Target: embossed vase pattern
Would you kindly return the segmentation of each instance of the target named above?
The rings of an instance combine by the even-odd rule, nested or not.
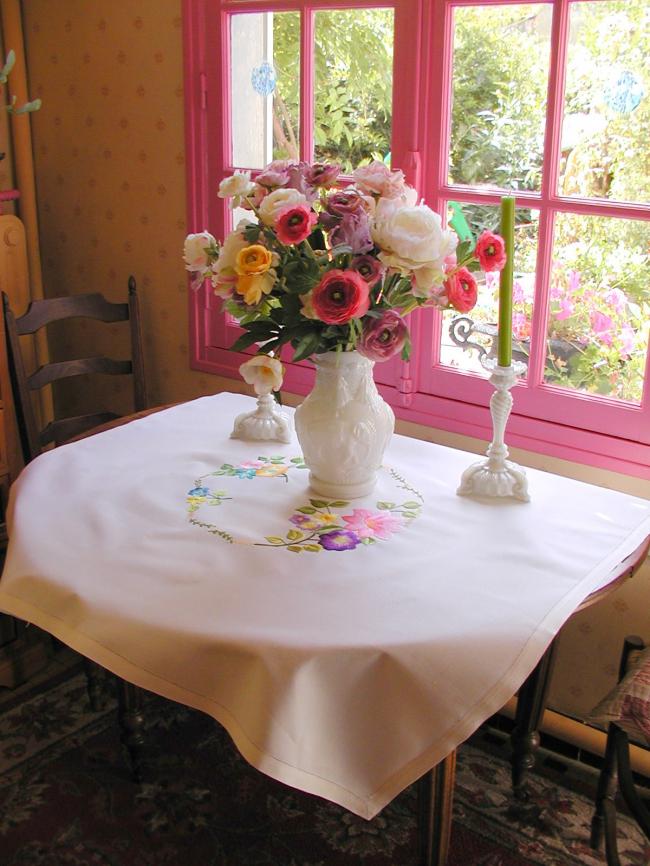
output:
[[[378,392],[372,376],[374,362],[353,351],[340,353],[332,352],[314,356],[313,361],[316,367],[316,379],[314,388],[295,412],[295,427],[305,462],[310,471],[310,485],[313,491],[321,496],[347,500],[365,496],[373,490],[386,448],[394,430],[394,413]]]

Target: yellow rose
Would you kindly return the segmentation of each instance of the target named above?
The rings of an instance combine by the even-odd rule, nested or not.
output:
[[[235,265],[236,272],[240,275],[255,275],[262,274],[269,270],[273,261],[273,256],[271,252],[263,246],[259,244],[254,244],[243,248],[237,253]]]
[[[260,301],[263,295],[268,294],[272,291],[275,281],[275,272],[271,271],[265,273],[240,275],[238,278],[236,288],[237,293],[243,296],[245,303],[250,306],[257,305]]]

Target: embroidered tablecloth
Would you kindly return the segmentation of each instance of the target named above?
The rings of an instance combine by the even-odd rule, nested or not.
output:
[[[298,445],[230,440],[234,416],[255,406],[250,397],[222,394],[186,403],[44,454],[26,468],[12,489],[9,516],[10,545],[0,587],[0,609],[36,624],[127,680],[209,713],[226,727],[246,760],[272,777],[338,803],[367,819],[457,746],[513,695],[576,606],[650,533],[650,502],[539,471],[528,470],[531,503],[457,497],[459,478],[475,455],[395,435],[373,495],[351,502],[323,499],[312,494]]]

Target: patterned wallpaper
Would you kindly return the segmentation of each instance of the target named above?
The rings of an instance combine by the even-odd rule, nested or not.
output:
[[[31,95],[43,98],[43,107],[33,120],[45,293],[53,295],[98,289],[113,299],[124,298],[128,274],[133,273],[139,283],[151,403],[169,403],[224,389],[245,391],[243,384],[191,371],[188,362],[187,287],[180,254],[185,231],[185,187],[184,164],[181,0],[132,0],[128,2],[23,0]],[[551,697],[552,705],[571,715],[588,710],[613,684],[623,635],[634,631],[649,635],[650,568],[610,599],[575,617],[563,633]],[[547,458],[513,454],[522,462],[648,496],[648,486]],[[416,436],[483,452],[486,445],[404,423],[400,429]],[[78,344],[91,343],[95,337],[80,331],[74,338]]]

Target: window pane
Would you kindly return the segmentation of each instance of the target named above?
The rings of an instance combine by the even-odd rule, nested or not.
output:
[[[650,319],[650,222],[564,214],[556,217],[548,329],[549,346],[545,377],[547,382],[582,391],[639,403],[641,398]]]
[[[342,163],[344,170],[348,172],[362,161],[390,159],[392,99],[393,31],[394,14],[392,9],[352,9],[320,11],[315,14],[315,124],[314,128],[315,156],[316,161],[334,160]]]
[[[460,314],[454,311],[444,311],[441,340],[441,363],[464,371],[485,372],[480,359],[497,358],[499,273],[484,274],[478,271],[475,275],[479,284],[479,299],[476,307],[467,314]],[[539,212],[517,207],[515,214],[515,251],[513,293],[513,359],[528,362],[535,282]],[[500,214],[499,207],[462,204],[462,217],[459,217],[458,205],[451,204],[454,214],[451,222],[460,238],[470,229],[475,239],[484,228],[499,232]]]
[[[539,190],[541,180],[550,38],[551,6],[546,4],[525,4],[513,6],[459,7],[454,12],[451,142],[449,161],[449,181],[461,184],[490,184],[511,189]]]
[[[605,2],[582,2],[572,4],[570,12],[570,39],[567,67],[560,169],[560,194],[584,197],[602,197],[626,201],[650,202],[650,51],[650,8],[647,0],[605,0]]]
[[[262,168],[274,158],[299,158],[300,13],[255,13],[232,15],[231,20],[231,93],[233,165],[237,167]]]

